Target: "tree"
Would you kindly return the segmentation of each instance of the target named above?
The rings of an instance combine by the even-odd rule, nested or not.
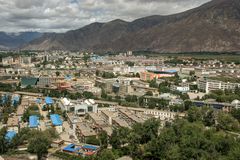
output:
[[[103,88],[101,90],[101,98],[106,99],[108,95],[107,94]]]
[[[218,123],[217,127],[220,129],[226,130],[229,131],[240,131],[240,126],[238,121],[229,114],[223,112],[219,112],[221,113],[218,113],[217,118],[217,123]]]
[[[232,108],[231,115],[235,118],[240,122],[240,109],[238,109],[234,108],[233,110]]]
[[[61,73],[58,71],[56,71],[56,76],[59,77]]]
[[[140,74],[138,73],[136,73],[136,77],[140,78]]]
[[[156,81],[156,79],[155,77],[152,81],[151,79],[149,86],[153,88],[158,88],[159,86]]]
[[[84,54],[84,55],[83,59],[85,64],[87,65],[87,64],[91,57],[87,54]]]
[[[84,91],[83,93],[83,97],[87,99],[91,99],[95,97],[94,96],[92,92],[90,92]]]
[[[48,152],[48,149],[50,145],[50,141],[49,140],[45,135],[37,134],[36,136],[31,139],[30,139],[28,147],[28,151],[31,153],[36,153],[38,158],[38,160],[41,160],[42,156]]]
[[[127,138],[130,132],[130,130],[128,128],[124,127],[119,127],[121,128],[114,129],[109,141],[112,146],[114,149],[118,149],[122,147],[120,146],[126,145],[124,144],[128,143],[128,139]]]
[[[203,119],[201,118],[202,116],[200,109],[201,108],[196,107],[192,107],[188,110],[187,114],[187,118],[189,122],[201,121]]]
[[[185,110],[187,110],[193,105],[191,101],[187,100],[185,101],[184,102],[184,106]]]
[[[231,148],[229,155],[229,160],[239,160],[240,158],[240,146],[239,145],[235,146],[232,150]]]
[[[147,91],[145,95],[148,96],[153,96],[153,92],[151,91]]]
[[[158,133],[160,125],[160,121],[154,118],[150,118],[152,119],[149,119],[142,124],[141,123],[137,123],[132,126],[133,130],[133,132],[140,136],[139,141],[142,144],[146,143],[152,139],[156,138],[158,135]]]
[[[98,160],[115,160],[115,159],[114,155],[112,151],[107,149],[103,149],[105,150],[101,151],[98,157]]]
[[[101,148],[107,148],[108,144],[108,136],[106,132],[107,131],[101,131],[99,134],[99,139]]]
[[[89,144],[96,145],[100,145],[100,143],[99,139],[98,139],[94,136],[90,136],[92,137],[88,137],[86,140],[86,143]]]
[[[7,134],[7,129],[8,128],[4,127],[0,130],[0,154],[3,154],[7,152],[8,150],[8,142],[6,138],[5,139],[6,132]]]

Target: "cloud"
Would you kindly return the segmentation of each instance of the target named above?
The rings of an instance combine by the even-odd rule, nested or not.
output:
[[[1,18],[0,29],[2,31],[9,32],[30,31],[53,32],[64,32],[72,29],[76,29],[93,22],[105,22],[110,21],[114,19],[122,19],[126,21],[131,21],[135,19],[151,15],[165,15],[172,14],[184,11],[198,6],[210,0],[0,0],[0,20]]]

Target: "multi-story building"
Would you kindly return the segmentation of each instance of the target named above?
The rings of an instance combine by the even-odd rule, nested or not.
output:
[[[6,58],[2,58],[2,64],[3,66],[7,66],[13,64],[14,60],[13,61],[13,57],[4,57]]]
[[[176,70],[161,71],[155,70],[149,70],[145,72],[141,72],[140,75],[140,79],[144,81],[150,81],[154,79],[157,79],[167,77],[174,77],[177,72]]]
[[[215,90],[232,90],[236,88],[236,87],[240,87],[240,83],[222,82],[224,81],[213,80],[204,78],[203,79],[199,79],[198,82],[198,87],[200,90],[204,90],[207,94],[208,93]]]
[[[37,87],[47,87],[48,86],[49,87],[54,84],[56,84],[57,80],[57,78],[44,76],[42,76],[38,78]]]

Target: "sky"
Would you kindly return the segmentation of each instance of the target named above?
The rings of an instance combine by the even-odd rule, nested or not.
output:
[[[147,16],[154,15],[167,15],[181,12],[199,6],[204,3],[205,3],[211,0],[0,0],[0,31],[9,32],[34,31],[45,32],[63,32],[74,29],[77,29],[94,22],[107,22],[116,19],[122,19],[126,21],[130,21]]]

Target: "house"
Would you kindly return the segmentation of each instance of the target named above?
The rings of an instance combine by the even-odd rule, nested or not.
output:
[[[62,98],[59,102],[58,104],[61,109],[67,111],[72,112],[76,115],[79,116],[83,116],[87,113],[97,113],[98,105],[93,99],[87,99],[83,101],[84,100],[71,100],[66,98]]]
[[[64,132],[63,131],[63,125],[62,127],[63,123],[59,115],[57,114],[53,114],[51,115],[50,116],[51,122],[53,127],[55,128],[58,133]]]
[[[22,77],[21,80],[21,88],[26,88],[28,86],[35,87],[37,83],[38,79],[39,78],[31,77]]]
[[[86,142],[88,138],[95,137],[97,136],[96,132],[88,125],[85,123],[78,123],[76,127],[76,134],[79,140],[79,141],[84,143]]]
[[[39,117],[35,116],[37,115],[33,115],[29,117],[29,128],[35,129],[39,129]]]
[[[50,105],[54,104],[54,102],[52,98],[50,97],[46,97],[45,99],[45,103],[48,105]]]
[[[19,120],[17,116],[12,116],[14,117],[9,117],[7,123],[8,132],[9,131],[15,131],[17,134],[19,130]]]

